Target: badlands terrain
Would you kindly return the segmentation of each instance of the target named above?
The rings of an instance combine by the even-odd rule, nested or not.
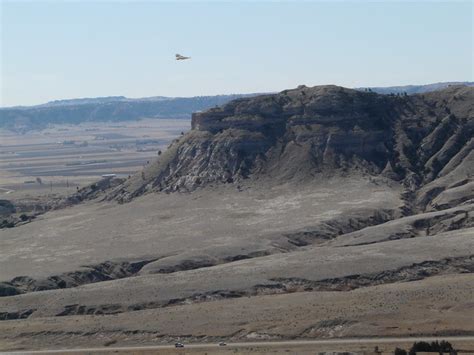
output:
[[[199,342],[372,337],[444,336],[474,336],[474,87],[451,86],[442,90],[413,95],[384,95],[334,86],[300,87],[279,93],[240,99],[192,116],[192,130],[172,142],[168,149],[131,177],[89,185],[67,197],[52,210],[0,233],[0,350],[167,344],[174,341]]]

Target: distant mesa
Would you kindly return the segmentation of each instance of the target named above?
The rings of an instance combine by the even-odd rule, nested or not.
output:
[[[255,96],[256,94],[203,96],[185,98],[163,97],[162,96],[137,99],[131,99],[120,96],[116,97],[78,99],[54,101],[43,105],[23,107],[0,108],[0,128],[4,128],[19,132],[24,132],[36,129],[42,129],[52,124],[78,124],[86,122],[127,121],[148,118],[162,119],[160,118],[190,119],[193,112],[200,111],[224,104],[236,98]]]

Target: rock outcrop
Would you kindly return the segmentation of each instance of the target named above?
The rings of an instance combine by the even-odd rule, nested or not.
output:
[[[312,179],[319,174],[349,174],[353,172],[382,176],[405,183],[408,192],[421,191],[414,197],[410,195],[413,206],[423,209],[450,207],[449,200],[464,201],[474,198],[472,179],[474,172],[474,87],[452,86],[440,91],[417,95],[382,95],[371,92],[363,92],[335,86],[321,86],[310,88],[301,86],[296,89],[250,98],[239,99],[207,111],[193,114],[191,131],[173,142],[167,151],[154,162],[108,194],[108,198],[126,201],[150,191],[189,191],[214,183],[237,183],[245,179],[271,178],[271,181],[298,181]],[[449,189],[458,189],[448,193]]]

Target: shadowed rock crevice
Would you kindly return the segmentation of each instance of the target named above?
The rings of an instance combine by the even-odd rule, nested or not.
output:
[[[141,274],[157,274],[155,273],[169,274],[177,272],[206,268],[228,263],[231,263],[236,261],[250,259],[269,255],[282,251],[275,249],[271,249],[267,250],[257,250],[257,251],[221,257],[213,257],[205,255],[203,256],[192,256],[176,262],[169,261],[164,258],[156,263],[150,263],[147,267],[142,270]]]
[[[27,310],[23,310],[14,312],[0,312],[0,321],[7,320],[25,319],[27,318],[37,310],[35,309],[25,309]]]
[[[269,280],[277,283],[268,285],[257,285],[256,288],[263,293],[267,293],[267,287],[271,294],[277,289],[285,293],[290,292],[313,291],[350,291],[359,288],[399,282],[405,282],[421,280],[433,276],[445,274],[466,273],[474,273],[474,255],[464,257],[450,258],[434,261],[425,261],[396,269],[370,274],[361,274],[351,275],[339,278],[335,278],[313,281],[297,278],[276,278]]]
[[[424,213],[392,220],[386,223],[367,227],[354,232],[344,234],[332,242],[328,243],[332,246],[343,247],[359,246],[396,240],[414,238],[435,236],[442,233],[472,228],[474,225],[474,205],[466,205],[446,210]]]
[[[362,210],[359,211],[358,215],[351,215],[333,219],[322,223],[314,227],[309,227],[297,232],[284,234],[289,243],[297,247],[307,246],[313,244],[323,244],[328,241],[342,235],[357,231],[367,227],[382,224],[394,219],[399,213],[392,210],[385,210],[381,209],[372,211]]]
[[[128,262],[117,262],[107,261],[100,264],[84,266],[82,270],[56,275],[43,279],[34,279],[27,276],[20,276],[16,277],[10,281],[0,283],[0,296],[10,296],[30,292],[59,289],[69,288],[87,284],[124,278],[135,276],[146,264],[159,260],[155,258],[156,259]]]

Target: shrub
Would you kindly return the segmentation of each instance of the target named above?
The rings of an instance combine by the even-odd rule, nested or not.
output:
[[[457,353],[449,342],[443,340],[443,341],[439,342],[437,341],[430,343],[422,341],[419,342],[415,342],[409,352],[409,355],[416,355],[417,352],[439,352],[440,354],[445,353]]]
[[[15,227],[15,224],[11,221],[5,219],[1,224],[0,222],[0,228],[11,228]]]

